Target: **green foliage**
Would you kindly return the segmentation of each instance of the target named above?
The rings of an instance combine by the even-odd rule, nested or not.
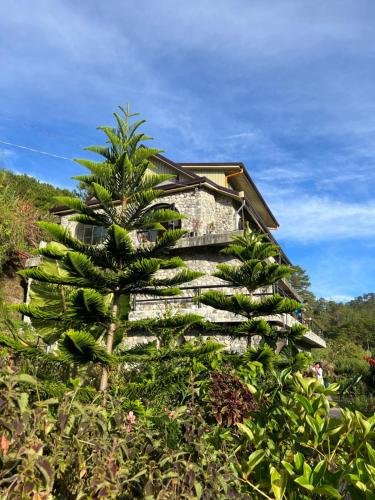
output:
[[[43,222],[39,225],[48,232],[53,241],[37,252],[44,258],[40,266],[19,272],[22,276],[34,280],[31,304],[18,306],[18,311],[29,317],[45,343],[51,344],[59,340],[57,357],[74,364],[96,363],[109,365],[115,363],[112,354],[114,343],[119,344],[121,336],[115,334],[129,313],[130,294],[145,294],[153,296],[166,296],[180,294],[178,286],[203,275],[185,268],[180,259],[168,259],[167,252],[185,232],[176,230],[166,230],[165,223],[184,217],[172,210],[158,208],[154,203],[163,192],[158,186],[172,176],[164,174],[156,174],[151,160],[158,150],[145,147],[144,142],[151,139],[138,131],[143,121],[132,122],[133,115],[127,110],[121,109],[125,117],[115,114],[118,127],[100,127],[108,139],[106,147],[91,147],[87,149],[98,153],[103,157],[102,161],[76,160],[89,170],[89,174],[77,177],[83,188],[98,202],[96,207],[87,200],[65,196],[56,197],[57,201],[71,208],[75,213],[71,219],[87,224],[104,227],[106,231],[104,241],[99,244],[83,243],[58,224]],[[156,229],[161,233],[154,244],[135,245],[130,232]],[[105,390],[107,386],[108,368],[104,368],[100,387]]]
[[[248,361],[252,363],[256,362],[261,364],[265,371],[270,370],[273,365],[276,356],[274,351],[271,347],[266,344],[261,345],[263,346],[254,346],[249,348],[243,355],[243,360]]]
[[[292,376],[289,371],[283,371],[268,382],[268,399],[264,399],[263,387],[256,388],[265,403],[258,412],[253,413],[252,419],[238,426],[241,436],[237,446],[237,454],[238,464],[233,464],[234,469],[243,482],[245,491],[253,494],[255,498],[297,499],[306,498],[358,498],[372,498],[375,492],[374,458],[375,416],[367,420],[360,412],[353,413],[347,409],[343,411],[340,421],[330,419],[330,405],[327,397],[336,393],[339,388],[333,384],[326,389],[312,378],[304,378],[298,374]]]
[[[278,247],[267,241],[264,235],[253,233],[248,226],[242,236],[234,236],[233,243],[223,250],[224,254],[235,258],[235,264],[219,264],[214,276],[224,281],[235,290],[241,289],[238,293],[230,294],[217,291],[207,291],[194,300],[209,306],[232,313],[245,319],[239,326],[232,328],[231,333],[232,337],[244,337],[250,345],[252,337],[259,337],[265,342],[275,347],[279,338],[288,338],[290,342],[296,341],[306,332],[307,328],[301,325],[295,325],[290,328],[274,327],[275,316],[285,313],[291,314],[301,305],[296,300],[273,293],[273,285],[291,275],[293,270],[286,266],[277,263],[275,259],[278,255]],[[260,289],[267,290],[260,298],[258,294]],[[217,326],[213,326],[214,331]]]
[[[293,266],[294,272],[289,278],[290,283],[305,303],[307,300],[310,304],[315,300],[314,294],[310,290],[311,282],[309,277],[306,271],[299,266]]]
[[[280,354],[275,361],[276,366],[280,369],[287,368],[291,369],[293,373],[294,372],[308,373],[313,362],[312,354],[306,352],[300,351],[292,344],[290,344],[283,348]]]
[[[368,351],[375,350],[375,294],[369,293],[344,304],[321,299],[314,304],[313,309],[313,313],[322,325],[328,338],[335,338],[346,339],[355,343]]]
[[[3,274],[11,274],[21,266],[27,256],[27,252],[37,245],[39,238],[38,231],[34,225],[39,216],[34,206],[27,200],[19,196],[7,183],[7,177],[0,172],[0,276]]]
[[[0,494],[5,498],[16,498],[23,495],[58,498],[77,498],[85,496],[112,498],[237,498],[245,499],[372,498],[375,492],[375,416],[367,419],[360,413],[344,409],[340,420],[330,418],[331,404],[328,398],[336,395],[338,388],[334,383],[326,389],[314,379],[291,374],[290,369],[279,371],[271,370],[265,380],[261,363],[252,361],[242,365],[240,372],[231,374],[219,363],[220,371],[210,369],[210,364],[194,362],[182,377],[189,385],[188,396],[182,404],[171,398],[164,407],[152,403],[150,390],[142,399],[131,400],[118,391],[116,395],[107,394],[105,402],[97,398],[90,402],[78,397],[82,389],[78,379],[72,379],[63,396],[42,399],[38,379],[12,370],[0,370],[0,383],[2,395],[2,418],[0,424]],[[169,384],[167,373],[158,386]],[[135,384],[144,367],[132,378]],[[246,371],[252,380],[251,384],[245,381]]]
[[[55,206],[54,198],[60,195],[71,196],[71,191],[67,189],[61,189],[46,183],[44,183],[26,174],[16,174],[8,170],[0,169],[0,183],[8,188],[14,193],[15,197],[27,200],[38,210],[42,213],[47,213],[49,209]]]
[[[358,297],[347,303],[338,303],[334,301],[323,299],[316,299],[309,289],[310,285],[310,280],[306,272],[298,266],[294,266],[296,271],[289,279],[293,286],[304,300],[307,311],[306,316],[312,316],[324,332],[324,336],[328,342],[327,349],[317,350],[314,354],[315,358],[323,360],[325,378],[339,382],[341,386],[342,396],[346,398],[350,396],[354,398],[351,404],[354,408],[358,406],[356,402],[361,400],[361,395],[374,395],[375,380],[370,371],[364,357],[375,351],[375,295],[371,293]],[[314,323],[312,329],[319,333]],[[362,404],[363,409],[370,405]]]
[[[0,274],[11,274],[22,266],[29,253],[38,246],[42,234],[35,223],[43,217],[47,217],[48,211],[54,204],[53,197],[58,194],[72,194],[67,190],[63,190],[41,182],[27,175],[19,175],[0,168]]]
[[[2,395],[2,410],[0,452],[0,495],[5,498],[34,498],[38,495],[42,498],[77,498],[89,496],[93,498],[228,498],[248,498],[239,494],[240,482],[231,471],[224,452],[214,448],[204,430],[206,424],[199,408],[182,406],[164,410],[151,416],[138,401],[134,403],[132,410],[124,409],[121,400],[109,397],[107,407],[103,407],[99,402],[87,404],[76,402],[76,395],[80,385],[76,383],[59,402],[57,398],[47,400],[31,401],[26,390],[38,383],[35,379],[2,372],[0,376]]]
[[[354,342],[350,341],[344,337],[342,338],[332,339],[328,341],[326,349],[314,350],[314,356],[322,360],[325,373],[329,379],[340,383],[342,394],[346,396],[353,395],[364,393],[370,394],[373,390],[373,383],[366,384],[366,380],[370,373],[370,367],[364,358],[367,354],[365,350]]]
[[[104,364],[109,364],[111,361],[111,356],[104,348],[97,344],[96,340],[90,333],[83,331],[68,330],[60,340],[59,345],[60,357],[68,363],[85,364],[91,362],[98,362]]]

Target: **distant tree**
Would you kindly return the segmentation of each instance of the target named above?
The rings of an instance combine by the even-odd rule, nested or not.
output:
[[[375,350],[375,299],[374,294],[370,293],[357,298],[347,303],[338,303],[334,301],[328,301],[324,299],[320,299],[315,302],[312,307],[312,313],[322,326],[327,338],[336,339],[334,338],[346,339],[354,342],[359,346],[369,351]]]
[[[73,193],[67,189],[61,189],[46,183],[40,181],[31,176],[24,174],[16,174],[8,170],[0,169],[0,177],[2,185],[9,189],[17,196],[29,201],[38,210],[42,212],[46,212],[56,204],[54,197],[60,195],[65,196],[69,196]]]
[[[289,280],[293,287],[301,297],[305,301],[312,303],[315,299],[314,294],[309,290],[311,286],[311,282],[309,277],[306,271],[299,266],[293,266],[294,272],[289,278]]]

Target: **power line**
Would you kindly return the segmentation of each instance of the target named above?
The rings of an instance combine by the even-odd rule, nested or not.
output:
[[[69,158],[39,150],[20,145],[16,144],[15,144],[1,140],[0,139],[0,143],[14,147],[16,147],[30,151],[36,153],[42,154],[56,158],[63,159],[63,160],[74,161],[70,158]]]

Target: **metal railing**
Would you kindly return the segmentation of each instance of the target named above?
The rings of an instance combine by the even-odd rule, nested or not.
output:
[[[166,303],[177,302],[185,302],[192,303],[196,298],[200,296],[203,290],[219,289],[230,288],[235,288],[231,285],[198,285],[193,286],[179,287],[182,292],[186,291],[190,292],[190,295],[182,295],[167,297],[162,297],[140,298],[135,295],[133,297],[132,306],[132,310],[135,311],[137,304],[141,303],[160,302]],[[197,302],[197,305],[200,309],[201,305],[200,302]],[[233,294],[228,294],[229,297]]]
[[[234,293],[228,293],[227,296],[229,297],[233,296],[236,289],[240,292],[253,297],[262,297],[271,296],[277,293],[286,298],[297,300],[294,295],[283,288],[280,283],[272,284],[272,290],[268,292],[262,291],[251,293],[247,291],[243,292],[244,287],[234,287],[233,285],[221,284],[187,286],[179,288],[183,291],[187,293],[187,295],[183,295],[168,297],[155,297],[139,298],[139,296],[134,295],[132,298],[132,311],[136,311],[138,305],[150,303],[184,303],[188,304],[195,303],[198,309],[202,307],[202,305],[198,299],[203,291],[232,289]],[[305,318],[303,314],[301,318],[294,316],[297,321],[307,326],[319,336],[323,337],[323,329],[313,318]]]
[[[309,329],[324,339],[324,331],[322,327],[315,319],[311,318],[307,321],[305,319],[305,323],[309,328]]]
[[[140,298],[135,295],[133,297],[133,310],[135,310],[138,303],[159,302],[179,302],[184,301],[191,302],[201,295],[202,290],[213,290],[224,289],[243,290],[245,287],[235,287],[231,285],[222,284],[218,285],[213,284],[211,285],[200,285],[180,287],[181,292],[190,291],[191,295],[181,295],[169,297],[160,297]],[[271,296],[277,293],[287,298],[291,298],[295,300],[294,296],[283,289],[277,284],[272,285],[272,291],[266,292],[259,292],[251,293],[247,291],[240,293],[242,293],[256,297]],[[232,293],[228,293],[229,297],[235,295]],[[201,307],[199,300],[197,303],[198,307]]]

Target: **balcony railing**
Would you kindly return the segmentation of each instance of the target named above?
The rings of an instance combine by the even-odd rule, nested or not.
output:
[[[237,288],[230,285],[223,284],[217,285],[200,285],[181,287],[180,289],[186,294],[182,295],[169,297],[149,297],[141,298],[136,295],[133,296],[132,301],[132,310],[136,311],[138,306],[145,305],[149,303],[170,303],[168,304],[179,303],[191,304],[194,302],[199,309],[203,306],[199,301],[195,302],[203,292],[211,290],[222,290],[229,289],[234,290]],[[272,285],[272,291],[266,292],[261,291],[250,294],[249,292],[241,292],[246,295],[250,295],[254,297],[262,297],[271,296],[277,293],[286,298],[296,299],[293,293],[284,289],[279,283]],[[302,318],[295,317],[296,320],[307,326],[319,336],[323,337],[323,331],[321,326],[312,318],[307,318],[302,315]],[[227,293],[228,297],[233,296],[235,293]],[[239,291],[244,289],[238,288]]]

